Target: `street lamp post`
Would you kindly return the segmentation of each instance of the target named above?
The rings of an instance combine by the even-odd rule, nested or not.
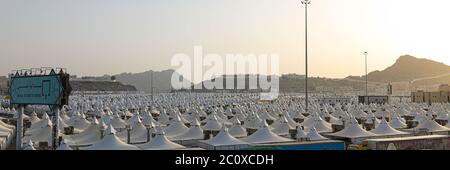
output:
[[[309,0],[302,0],[301,2],[305,7],[305,111],[308,112],[308,76],[308,29],[307,25],[308,21],[307,12],[307,6],[312,2]]]
[[[369,99],[368,94],[368,77],[367,64],[367,60],[368,52],[364,52],[365,58],[365,73],[366,77],[365,75],[366,81],[365,85],[366,87],[365,92],[366,100],[365,98],[366,102],[364,103],[368,104],[369,101],[367,100]]]

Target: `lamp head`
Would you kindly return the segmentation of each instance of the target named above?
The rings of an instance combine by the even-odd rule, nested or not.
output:
[[[307,5],[311,3],[311,1],[309,0],[302,0],[301,3]]]

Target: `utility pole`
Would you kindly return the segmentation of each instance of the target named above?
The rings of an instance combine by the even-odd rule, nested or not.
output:
[[[308,93],[308,29],[307,25],[308,21],[307,12],[307,6],[312,2],[309,0],[302,0],[301,2],[305,7],[305,110],[307,113],[309,109],[308,105],[309,103],[308,96],[309,98]]]

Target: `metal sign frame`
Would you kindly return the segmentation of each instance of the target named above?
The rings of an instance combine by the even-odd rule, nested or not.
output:
[[[58,67],[59,73],[55,73],[55,69],[47,68],[42,68],[40,69],[25,69],[17,71],[12,71],[10,79],[11,79],[10,84],[9,93],[11,97],[10,103],[13,105],[47,105],[51,107],[61,107],[67,104],[71,89],[69,81],[70,74],[65,73],[65,69],[59,68]],[[21,94],[16,94],[20,92],[25,93],[19,90],[34,92],[35,98],[34,100],[39,100],[41,101],[26,100],[25,97],[21,97],[21,99],[17,99]],[[44,90],[48,95],[51,99],[47,99],[47,95],[44,95]],[[36,98],[36,94],[39,94],[39,89],[41,96],[37,97]],[[48,87],[47,91],[43,88]]]
[[[62,86],[60,79],[60,75],[42,75],[38,76],[34,76],[18,77],[13,77],[11,80],[10,94],[11,96],[11,104],[24,105],[58,105],[62,104],[60,102],[64,89]],[[41,100],[41,102],[36,102],[22,101],[25,99],[17,99],[18,95],[14,94],[21,88],[25,88],[23,87],[14,87],[15,82],[22,81],[28,81],[24,79],[29,79],[35,81],[42,81],[42,82],[41,86],[35,86],[34,88],[39,87],[40,87],[42,96],[40,96]],[[54,102],[43,102],[42,98],[47,98],[47,96],[51,96],[52,87],[57,88],[58,92],[56,92],[58,96],[53,96],[53,98],[55,98]],[[54,82],[52,84],[52,81],[58,81],[55,83],[59,85],[58,87],[53,87],[54,83]],[[27,88],[32,88],[34,87],[24,87]],[[48,90],[45,90],[46,87],[48,87]],[[44,94],[44,89],[47,94]],[[21,98],[25,98],[27,97],[23,97]],[[32,79],[37,79],[35,80]]]

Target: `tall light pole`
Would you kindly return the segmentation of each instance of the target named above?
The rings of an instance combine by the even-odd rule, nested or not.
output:
[[[368,71],[367,67],[368,63],[367,65],[367,60],[368,52],[366,52],[368,51],[364,52],[365,58],[365,73],[366,77],[365,75],[366,80],[366,84],[364,85],[366,85],[365,94],[366,98],[365,96],[366,100],[365,98],[366,102],[364,103],[368,104],[368,98],[369,100],[368,93],[368,73],[367,69]]]
[[[308,76],[308,29],[307,25],[308,21],[307,12],[307,6],[312,2],[309,0],[302,0],[301,2],[305,7],[305,111],[308,112]]]

